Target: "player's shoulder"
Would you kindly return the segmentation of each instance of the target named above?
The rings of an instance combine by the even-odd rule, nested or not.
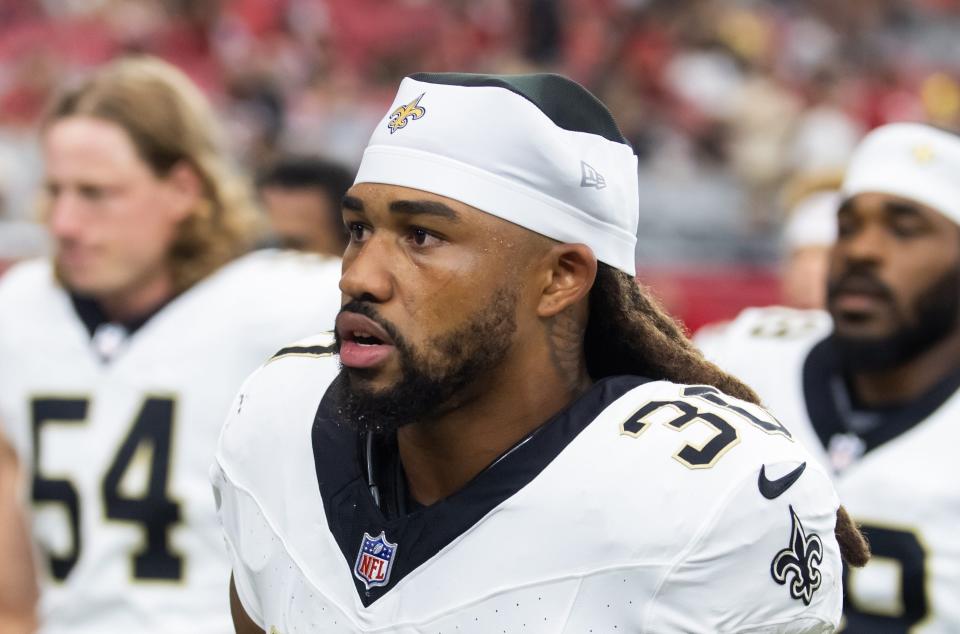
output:
[[[290,303],[306,308],[318,303],[339,305],[339,292],[340,260],[336,258],[291,250],[264,249],[245,254],[226,264],[191,289],[189,295],[198,301],[228,301],[234,304],[243,304],[246,310],[271,313],[278,305],[288,311]]]
[[[708,326],[702,329],[703,336],[712,338],[751,341],[786,342],[801,341],[821,338],[831,330],[832,324],[829,314],[821,310],[799,309],[782,306],[747,307],[731,321],[715,327]],[[699,332],[695,340],[701,339]]]
[[[335,339],[332,332],[323,332],[296,341],[282,347],[267,360],[267,364],[289,357],[304,357],[310,359],[328,359],[325,363],[329,363],[329,359],[336,353]]]
[[[605,425],[616,425],[619,435],[639,439],[653,430],[657,440],[667,442],[679,440],[676,431],[691,434],[692,444],[689,449],[673,456],[680,464],[691,469],[705,469],[713,466],[729,452],[732,459],[727,461],[754,465],[758,456],[806,457],[805,451],[786,426],[762,406],[725,393],[714,386],[683,384],[660,380],[644,383],[626,392],[614,401],[600,416]]]
[[[644,482],[669,482],[669,487],[653,486],[638,490],[635,501],[638,508],[669,505],[674,513],[694,520],[744,487],[758,498],[774,492],[761,477],[761,468],[775,480],[780,472],[792,472],[802,463],[807,474],[804,485],[825,508],[836,508],[837,498],[829,476],[785,425],[763,407],[729,395],[712,386],[679,384],[666,381],[651,381],[628,390],[609,404],[591,424],[586,451],[588,455],[603,454],[607,463],[607,472],[616,474],[617,479]]]
[[[832,329],[832,320],[827,312],[819,310],[803,310],[780,306],[746,308],[733,321],[714,326],[706,326],[694,336],[694,342],[708,359],[728,368],[737,368],[744,363],[754,364],[767,362],[767,355],[782,355],[801,354],[809,349],[817,342],[828,336]]]
[[[334,353],[334,340],[331,333],[324,333],[303,339],[282,347],[244,381],[234,399],[221,432],[218,457],[221,462],[240,464],[246,459],[257,460],[250,452],[262,454],[266,447],[277,446],[290,442],[302,442],[302,438],[294,438],[302,425],[311,425],[322,397],[339,372],[339,364]]]
[[[711,386],[652,381],[628,391],[610,405],[595,422],[606,437],[603,447],[591,447],[604,455],[604,472],[615,472],[618,483],[633,482],[628,499],[619,494],[615,502],[618,513],[635,522],[649,516],[650,509],[669,509],[669,522],[645,522],[645,540],[674,562],[663,582],[651,617],[652,631],[680,631],[689,620],[696,595],[709,595],[710,631],[769,631],[763,627],[777,622],[781,613],[827,626],[839,618],[841,565],[833,530],[839,500],[830,476],[780,422],[762,407],[727,394]],[[742,580],[748,595],[732,600],[722,589],[733,579]],[[800,561],[796,576],[786,569],[792,555]],[[711,621],[720,611],[726,614],[722,621]]]
[[[42,259],[23,261],[15,265],[0,278],[0,338],[6,343],[21,347],[26,345],[27,339],[34,340],[38,338],[46,340],[61,333],[68,327],[64,320],[72,318],[67,294],[57,282],[50,262]]]
[[[339,260],[299,252],[264,250],[241,256],[197,284],[172,304],[177,309],[169,311],[170,319],[210,319],[254,344],[261,358],[269,354],[284,342],[332,328],[340,306],[339,275]],[[225,321],[221,317],[226,311],[231,318]]]
[[[55,291],[56,286],[51,263],[45,259],[31,259],[16,264],[0,277],[0,303],[14,302],[37,301],[49,296]]]
[[[288,282],[294,284],[304,280],[329,279],[337,280],[340,274],[341,262],[339,258],[300,251],[277,249],[260,249],[244,255],[225,265],[217,274],[224,284],[237,281],[247,286],[261,286],[267,289],[276,289],[278,283]]]
[[[329,384],[339,371],[339,364],[335,354],[335,340],[332,332],[324,332],[295,341],[281,347],[266,360],[244,383],[241,393],[263,395],[270,398],[262,400],[256,399],[271,413],[274,402],[284,400],[286,395],[301,393],[309,394],[309,398],[313,399],[317,397],[317,389],[320,388],[319,395],[323,393],[323,387]]]

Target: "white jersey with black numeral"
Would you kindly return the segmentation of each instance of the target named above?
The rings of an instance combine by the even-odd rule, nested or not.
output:
[[[282,354],[247,380],[229,413],[211,474],[232,560],[238,596],[249,617],[269,634],[384,632],[447,634],[629,632],[633,633],[832,632],[840,620],[842,567],[834,532],[838,501],[828,476],[779,423],[760,408],[726,396],[709,387],[680,385],[627,376],[606,378],[454,494],[430,506],[404,510],[383,501],[394,487],[378,481],[382,507],[373,500],[367,475],[365,440],[337,416],[337,383],[323,391],[338,370],[335,357],[322,356],[324,341],[301,342],[298,349],[318,351],[316,356]]]
[[[751,385],[774,414],[791,423],[791,430],[833,474],[841,500],[870,540],[873,557],[864,569],[854,570],[846,576],[845,632],[860,634],[909,632],[917,634],[944,634],[960,632],[960,486],[960,463],[956,459],[956,447],[960,441],[960,373],[949,377],[910,405],[867,414],[853,410],[829,336],[833,327],[828,313],[775,307],[746,310],[721,332],[712,332],[702,345],[706,356]]]
[[[339,261],[284,252],[256,252],[227,265],[173,300],[127,337],[119,325],[101,324],[92,338],[67,295],[54,280],[49,263],[36,261],[16,266],[0,281],[0,419],[27,472],[32,504],[32,533],[37,545],[41,582],[40,616],[43,634],[110,634],[114,633],[213,634],[232,632],[228,606],[229,565],[210,492],[208,470],[226,410],[245,377],[287,341],[331,328],[339,305]]]

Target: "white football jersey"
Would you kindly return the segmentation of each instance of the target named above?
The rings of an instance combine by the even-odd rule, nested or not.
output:
[[[339,307],[339,261],[287,252],[256,252],[230,263],[170,302],[129,336],[116,324],[102,324],[91,338],[67,294],[54,281],[49,263],[35,260],[15,267],[0,281],[0,418],[27,471],[33,505],[32,530],[37,547],[41,581],[40,614],[43,634],[178,633],[214,634],[232,632],[228,603],[229,564],[209,487],[208,471],[224,415],[243,379],[286,341],[331,328]]]
[[[828,476],[779,423],[760,408],[726,396],[711,387],[679,385],[626,376],[606,378],[454,494],[430,506],[403,512],[383,511],[373,499],[366,474],[365,444],[356,431],[337,418],[336,390],[324,391],[339,369],[328,339],[299,343],[300,355],[281,354],[248,379],[230,410],[211,472],[240,600],[251,619],[270,634],[373,632],[490,634],[494,632],[573,633],[604,632],[688,633],[773,632],[833,632],[840,618],[842,566],[834,532],[838,501]],[[382,500],[392,487],[377,482]]]
[[[960,438],[960,375],[948,377],[928,394],[906,407],[890,408],[871,416],[853,409],[828,337],[833,327],[828,313],[776,307],[746,310],[721,333],[712,332],[702,345],[706,356],[753,387],[771,412],[791,423],[791,430],[834,475],[840,499],[867,535],[874,556],[865,568],[849,570],[846,578],[845,633],[901,632],[943,634],[960,632],[960,538],[956,537],[960,518],[960,466],[953,451]]]

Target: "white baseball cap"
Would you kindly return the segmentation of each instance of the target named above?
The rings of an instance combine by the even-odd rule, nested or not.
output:
[[[882,126],[869,133],[860,143],[852,156],[842,187],[844,199],[866,192],[882,193],[910,199],[932,208],[960,225],[960,136],[928,125],[916,123],[895,123]]]

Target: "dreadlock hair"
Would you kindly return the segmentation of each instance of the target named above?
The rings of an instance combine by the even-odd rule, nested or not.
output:
[[[589,294],[589,315],[584,342],[587,371],[593,380],[608,376],[630,374],[685,384],[710,385],[727,394],[758,405],[759,399],[753,390],[737,379],[706,360],[690,341],[683,329],[660,305],[647,288],[641,287],[636,280],[623,272],[603,263],[599,263],[595,282]]]

